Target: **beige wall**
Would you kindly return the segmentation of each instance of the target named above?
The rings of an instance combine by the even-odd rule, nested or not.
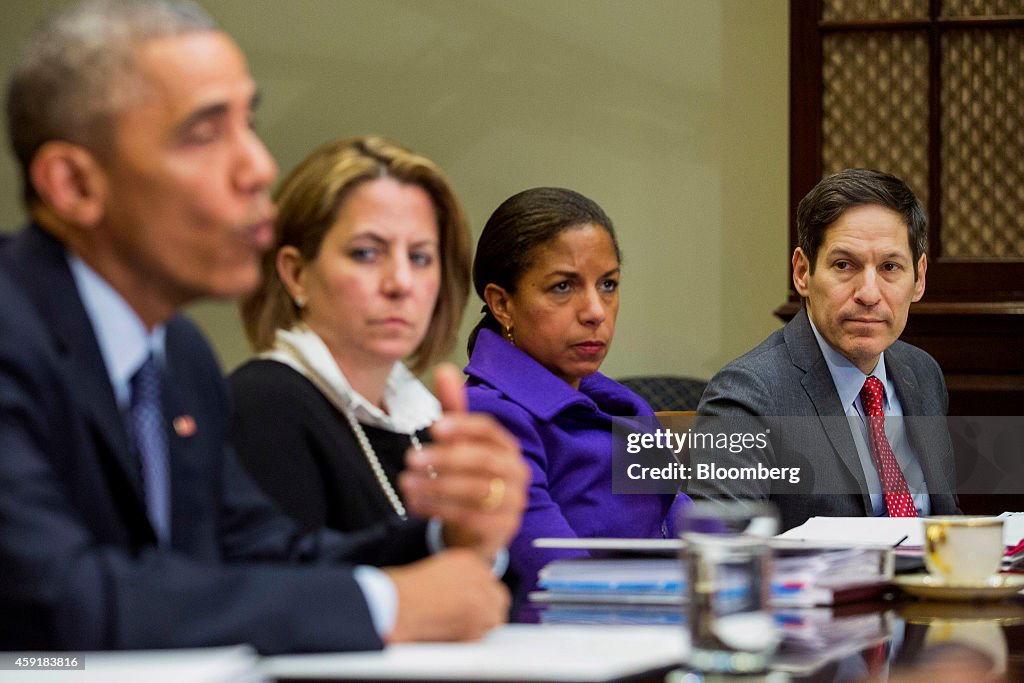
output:
[[[566,185],[596,199],[616,221],[626,259],[617,339],[604,369],[608,374],[675,373],[707,377],[728,360],[753,346],[778,325],[769,312],[784,299],[787,282],[787,69],[788,5],[784,0],[358,0],[207,0],[204,4],[239,42],[264,93],[259,129],[284,171],[326,139],[361,133],[386,134],[434,159],[448,171],[478,232],[492,209],[509,194],[536,185]],[[247,351],[233,306],[205,304],[193,312],[211,336],[227,368],[245,358]],[[9,0],[0,32],[0,68],[6,80],[15,47],[39,19],[64,2]],[[17,176],[8,154],[0,167],[0,225],[13,227],[21,223]],[[476,319],[479,301],[470,304],[462,340]]]

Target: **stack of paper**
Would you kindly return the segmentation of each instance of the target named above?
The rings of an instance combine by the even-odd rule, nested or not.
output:
[[[677,558],[645,555],[640,557],[598,558],[576,558],[552,561],[538,575],[539,590],[530,594],[531,601],[542,604],[667,605],[682,605],[686,591],[686,581],[683,563]],[[892,554],[889,548],[879,546],[848,548],[773,540],[771,546],[774,557],[771,591],[772,604],[778,606],[802,606],[829,605],[878,595],[891,581],[893,574]],[[722,598],[734,597],[740,592],[749,591],[745,577],[737,573],[739,569],[726,567],[715,589]]]
[[[803,524],[781,534],[776,538],[812,542],[830,542],[842,538],[847,545],[880,544],[894,546],[898,554],[902,553],[920,556],[924,542],[924,526],[920,518],[826,517],[813,517]],[[1003,562],[1003,571],[1024,571],[1024,512],[1004,512],[997,516],[1003,520],[1003,540],[1007,550]]]
[[[1004,542],[1007,547],[1002,566],[1003,571],[1018,572],[1024,571],[1024,513],[1018,512],[1004,512],[998,516],[1003,520],[1004,525],[1003,532]]]
[[[893,578],[893,558],[888,548],[876,546],[864,546],[853,548],[826,548],[805,544],[777,541],[773,544],[774,562],[772,585],[772,604],[777,607],[806,607],[838,604],[875,596],[887,587]]]
[[[539,572],[538,585],[544,590],[530,595],[533,599],[543,602],[607,602],[633,604],[679,604],[684,587],[681,566],[677,558],[605,559],[577,558],[551,562]]]

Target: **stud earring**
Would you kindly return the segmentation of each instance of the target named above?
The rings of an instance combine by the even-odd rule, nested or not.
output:
[[[307,301],[305,297],[301,295],[296,295],[293,299],[294,304],[299,310],[303,309],[306,305]]]

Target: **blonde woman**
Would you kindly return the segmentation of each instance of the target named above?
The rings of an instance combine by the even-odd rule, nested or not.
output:
[[[288,513],[306,527],[328,526],[343,530],[355,530],[407,512],[397,482],[408,450],[420,448],[430,439],[426,429],[442,416],[438,402],[415,376],[443,357],[453,345],[469,288],[470,240],[465,214],[443,172],[431,161],[381,137],[356,137],[327,144],[314,151],[284,181],[275,198],[279,209],[274,245],[263,261],[263,284],[242,306],[246,332],[258,356],[241,366],[230,378],[236,409],[233,425],[236,448],[252,476]],[[490,489],[473,493],[492,502],[500,492]]]

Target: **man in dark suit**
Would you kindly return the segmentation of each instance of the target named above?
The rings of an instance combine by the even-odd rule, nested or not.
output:
[[[439,376],[441,403],[454,411],[434,426],[435,443],[412,455],[401,483],[408,509],[421,518],[349,536],[326,531],[302,534],[247,480],[226,440],[227,397],[216,359],[194,324],[176,314],[183,305],[203,297],[233,298],[249,291],[258,279],[258,254],[269,244],[274,210],[267,193],[277,168],[251,127],[257,94],[239,49],[197,6],[153,0],[123,3],[95,2],[67,10],[30,41],[14,70],[6,99],[11,141],[22,167],[31,225],[0,248],[0,446],[0,649],[84,649],[179,647],[249,642],[263,653],[380,648],[385,641],[476,638],[505,618],[509,597],[492,573],[492,563],[520,524],[528,475],[514,440],[489,417],[463,414],[457,373]]]
[[[698,415],[728,418],[720,423],[732,430],[769,432],[767,448],[739,453],[714,452],[717,467],[738,467],[759,461],[767,467],[799,467],[799,482],[762,476],[739,480],[722,470],[723,477],[696,481],[689,489],[697,495],[769,498],[778,505],[784,529],[799,525],[811,516],[947,514],[958,513],[952,447],[944,419],[948,398],[941,370],[928,353],[898,340],[907,320],[910,304],[923,296],[925,287],[927,233],[922,206],[902,181],[888,174],[851,168],[823,179],[801,202],[798,209],[798,242],[792,258],[794,288],[804,299],[804,307],[792,321],[748,353],[725,366],[709,383],[698,409]],[[907,420],[884,420],[883,416],[909,416]],[[766,421],[761,416],[787,418]],[[712,456],[697,452],[697,460]]]

